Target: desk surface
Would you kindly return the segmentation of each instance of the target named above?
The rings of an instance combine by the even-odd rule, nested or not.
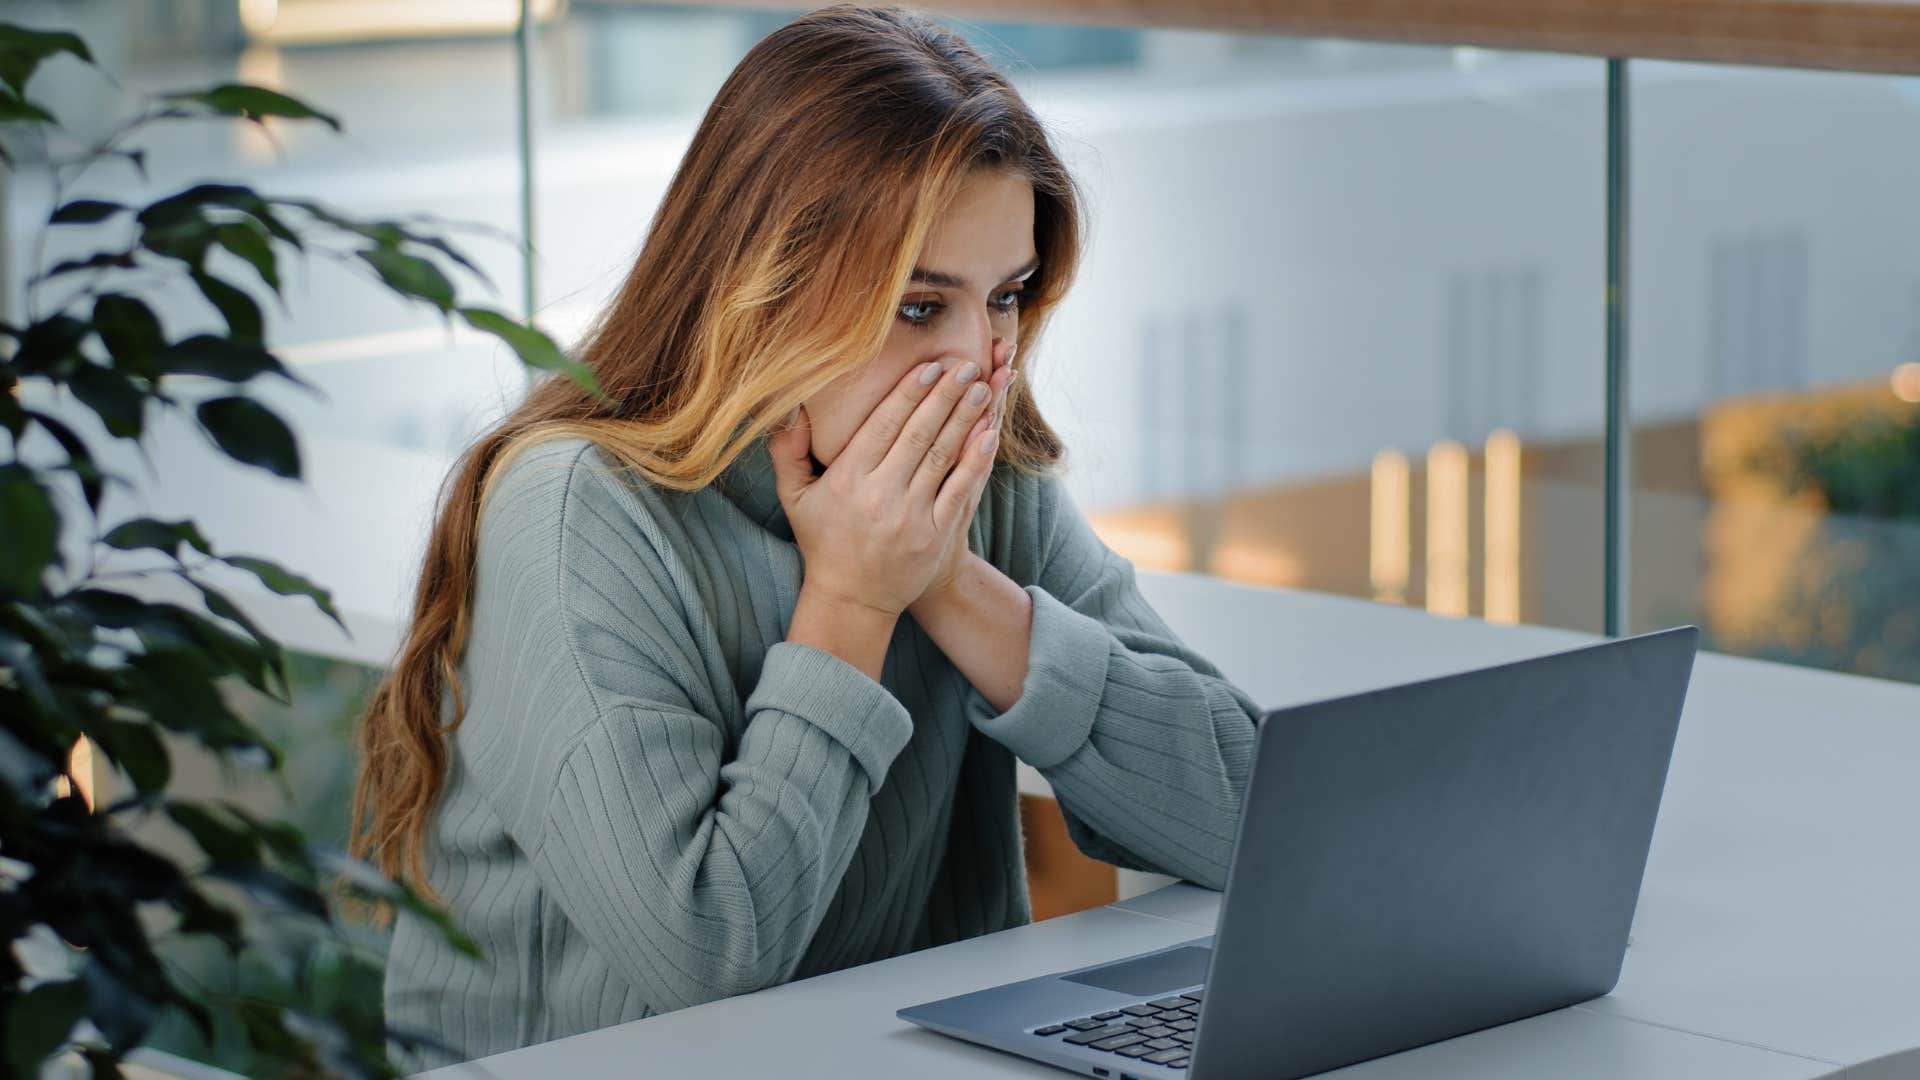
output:
[[[1583,1005],[1327,1074],[1349,1080],[1425,1077],[1846,1077],[1856,1080],[1920,1076],[1920,844],[1920,688],[1704,654],[1695,670],[1621,983],[1613,994]],[[1219,895],[1183,883],[1109,906],[509,1053],[428,1075],[530,1078],[696,1074],[724,1059],[732,1076],[912,1075],[916,1077],[1063,1076],[1061,1072],[919,1030],[893,1017],[900,1006],[1172,944],[1211,931]],[[1534,627],[1500,627],[1317,594],[1245,588],[1199,578],[1142,573],[1142,588],[1171,625],[1265,706],[1277,707],[1564,649],[1593,638]]]

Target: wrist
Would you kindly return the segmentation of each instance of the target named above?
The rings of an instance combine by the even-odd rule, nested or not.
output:
[[[788,641],[805,644],[836,656],[878,681],[898,616],[881,608],[806,586],[803,582],[786,637]]]
[[[985,562],[970,550],[959,556],[953,569],[942,579],[932,584],[909,607],[909,612],[922,613],[929,609],[945,606],[961,591],[964,584],[978,572],[979,566]]]

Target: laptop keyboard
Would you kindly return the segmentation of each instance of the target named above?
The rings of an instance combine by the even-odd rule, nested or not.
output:
[[[1202,999],[1201,989],[1034,1028],[1032,1034],[1039,1037],[1056,1038],[1064,1043],[1112,1053],[1124,1059],[1137,1059],[1177,1069],[1187,1067]]]

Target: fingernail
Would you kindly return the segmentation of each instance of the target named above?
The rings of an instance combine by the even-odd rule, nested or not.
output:
[[[932,361],[923,369],[919,380],[922,385],[931,385],[939,376],[943,367],[939,361]]]
[[[783,421],[783,425],[789,428],[797,424],[799,418],[800,408],[797,406],[786,415]]]
[[[969,361],[957,371],[956,378],[957,383],[964,385],[977,377],[979,370],[978,364]]]
[[[979,453],[988,454],[992,453],[997,442],[998,434],[997,429],[990,429],[979,443]]]
[[[1018,348],[1017,343],[1010,344],[1008,349],[1006,363],[1009,368],[1012,366]]]
[[[975,383],[968,394],[968,404],[978,406],[984,403],[988,396],[989,392],[985,384]]]

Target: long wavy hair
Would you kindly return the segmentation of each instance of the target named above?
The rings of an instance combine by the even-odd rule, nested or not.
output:
[[[445,782],[449,740],[465,712],[457,672],[468,629],[481,510],[492,482],[525,448],[550,437],[585,437],[652,484],[684,491],[708,486],[752,441],[771,432],[793,408],[879,352],[932,221],[976,168],[1011,168],[1029,180],[1035,193],[1035,241],[1041,267],[1021,297],[1022,367],[1030,370],[1035,341],[1075,273],[1082,228],[1076,188],[1033,113],[1004,77],[957,35],[925,16],[897,9],[834,6],[799,17],[759,41],[735,68],[706,112],[618,292],[591,324],[574,353],[595,374],[611,403],[589,396],[563,375],[548,376],[505,418],[461,454],[442,488],[398,658],[373,694],[359,729],[360,768],[352,808],[352,850],[430,898],[423,847],[431,814]],[[1008,392],[999,458],[1022,471],[1041,471],[1060,460],[1061,444],[1017,379]],[[451,695],[453,710],[443,723],[443,697]]]

